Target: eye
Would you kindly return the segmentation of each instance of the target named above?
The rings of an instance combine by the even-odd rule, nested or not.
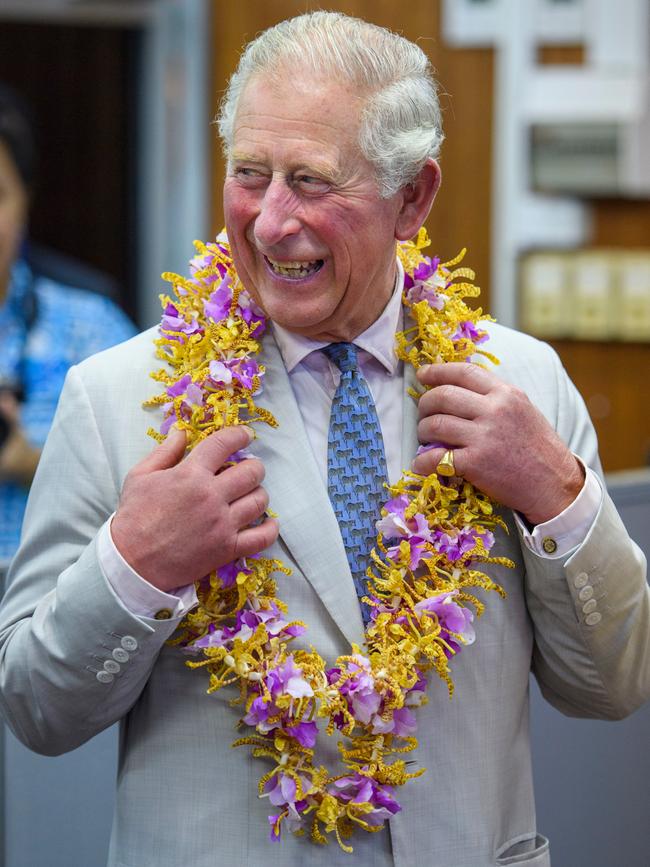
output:
[[[330,182],[321,177],[313,176],[306,174],[299,174],[294,177],[294,185],[298,187],[301,191],[308,193],[318,193],[327,192],[331,186]]]
[[[235,166],[232,173],[239,182],[248,187],[253,187],[260,186],[268,182],[269,176],[266,172],[261,169],[248,166]]]

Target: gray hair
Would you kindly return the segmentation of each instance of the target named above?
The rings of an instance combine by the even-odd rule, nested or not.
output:
[[[414,181],[427,160],[438,156],[443,137],[437,87],[429,59],[417,45],[384,28],[341,13],[318,11],[283,21],[262,33],[245,48],[236,71],[231,78],[221,104],[217,122],[225,153],[228,159],[233,137],[239,97],[252,77],[260,73],[278,73],[278,67],[293,64],[309,69],[318,76],[328,75],[367,91],[368,95],[362,110],[359,137],[360,150],[374,167],[380,195],[387,198]]]

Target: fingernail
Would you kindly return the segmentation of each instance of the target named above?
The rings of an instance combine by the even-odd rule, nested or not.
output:
[[[254,439],[255,435],[253,430],[247,425],[243,425],[244,429],[247,433],[249,437],[249,444]]]

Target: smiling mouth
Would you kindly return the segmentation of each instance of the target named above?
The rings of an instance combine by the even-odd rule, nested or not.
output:
[[[293,261],[279,262],[264,256],[266,262],[273,273],[284,278],[295,279],[303,279],[316,273],[323,267],[324,261],[320,259],[308,261]]]

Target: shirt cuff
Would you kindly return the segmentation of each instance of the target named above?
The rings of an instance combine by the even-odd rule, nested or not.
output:
[[[131,614],[136,616],[154,619],[176,619],[182,617],[198,603],[196,592],[193,584],[176,589],[169,593],[159,590],[134,571],[124,559],[115,545],[110,532],[113,514],[99,530],[97,542],[97,554],[100,567],[105,577],[118,598]]]
[[[564,557],[584,541],[597,516],[602,502],[603,490],[596,472],[585,466],[585,481],[580,492],[574,501],[557,516],[529,530],[516,512],[515,519],[524,543],[526,547],[540,557],[548,559],[558,559]]]

